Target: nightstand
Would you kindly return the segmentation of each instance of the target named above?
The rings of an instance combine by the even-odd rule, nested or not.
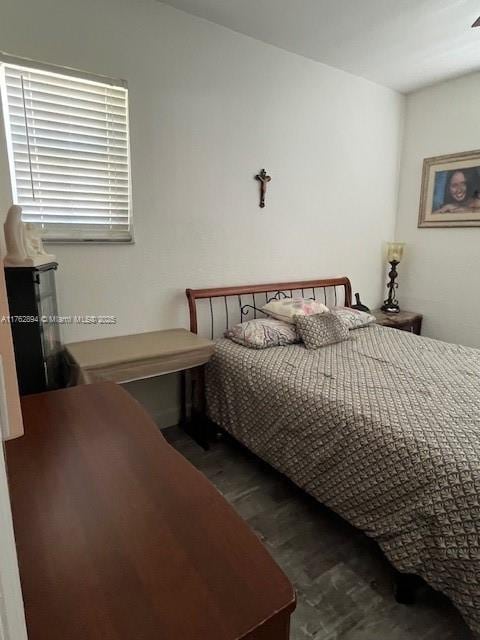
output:
[[[397,313],[387,313],[381,310],[375,310],[370,312],[375,316],[377,323],[383,326],[394,328],[401,330],[410,332],[420,336],[421,330],[423,316],[419,313],[407,311],[401,311]]]

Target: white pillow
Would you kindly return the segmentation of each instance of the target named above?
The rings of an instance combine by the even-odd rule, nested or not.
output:
[[[294,317],[300,315],[304,316],[318,314],[330,311],[325,305],[315,300],[303,298],[283,298],[285,299],[272,300],[262,307],[262,311],[272,317],[294,325]]]

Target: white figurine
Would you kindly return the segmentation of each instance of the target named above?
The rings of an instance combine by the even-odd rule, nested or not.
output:
[[[24,224],[21,219],[22,210],[20,206],[16,205],[12,205],[8,211],[4,227],[7,255],[4,260],[5,266],[37,266],[55,261],[55,256],[45,252],[39,231],[32,223]]]
[[[50,259],[46,261],[50,263],[55,256],[47,254],[44,248],[39,228],[34,223],[25,223],[25,238],[27,254],[33,258],[41,257]]]

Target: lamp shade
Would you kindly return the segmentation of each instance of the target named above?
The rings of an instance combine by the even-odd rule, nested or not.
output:
[[[394,261],[399,262],[402,260],[405,244],[406,243],[400,242],[390,242],[386,244],[387,261],[390,262]]]

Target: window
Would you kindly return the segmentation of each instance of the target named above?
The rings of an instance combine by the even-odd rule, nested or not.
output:
[[[127,242],[132,239],[128,116],[128,91],[121,83],[111,83],[3,62],[0,66],[0,77],[4,117],[14,202],[22,206],[24,221],[39,224],[44,239],[50,241],[112,241]]]

